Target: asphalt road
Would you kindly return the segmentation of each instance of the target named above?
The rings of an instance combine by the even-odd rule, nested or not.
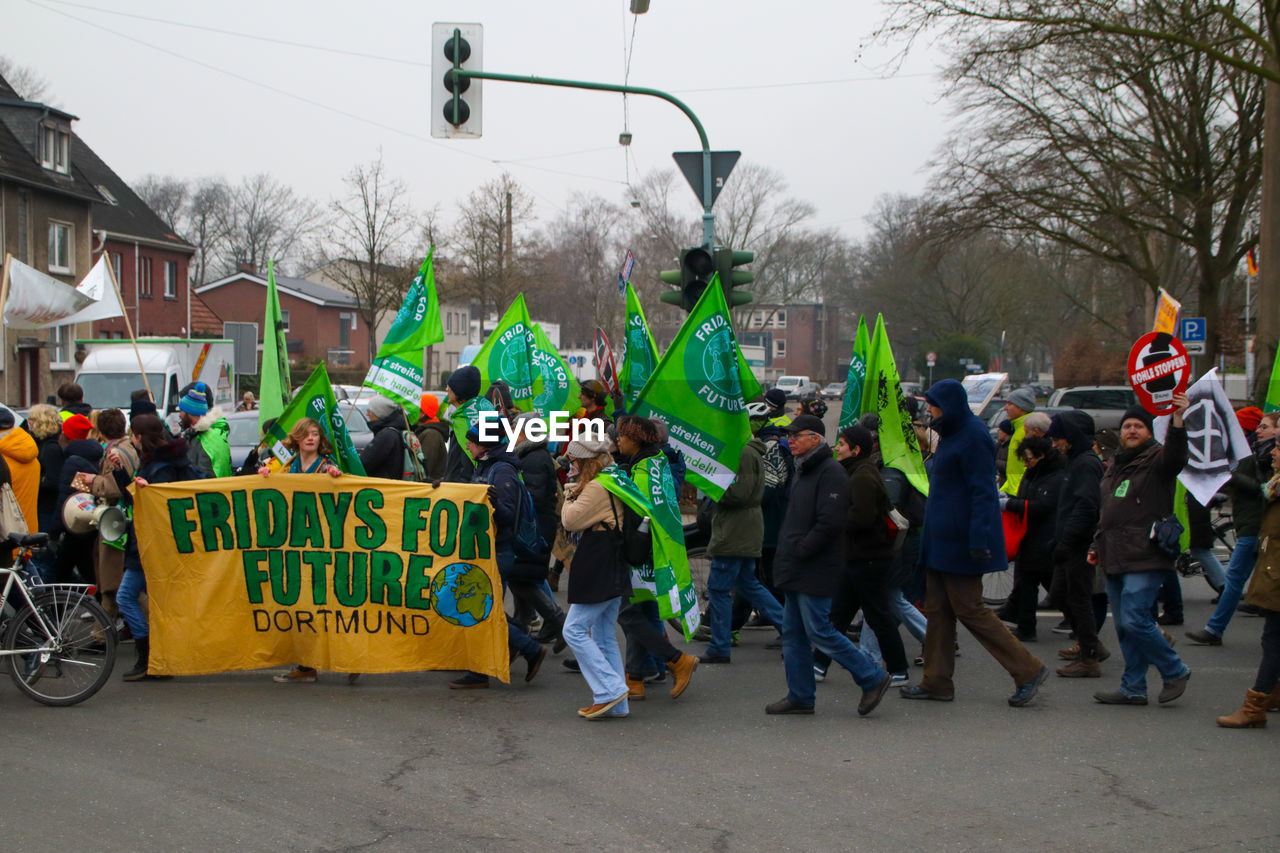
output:
[[[1178,647],[1195,673],[1185,697],[1171,706],[1105,707],[1090,701],[1092,691],[1117,684],[1121,665],[1118,653],[1105,663],[1103,680],[1050,680],[1032,706],[1014,710],[1004,702],[1013,687],[1001,669],[962,631],[955,703],[905,702],[891,692],[871,717],[857,717],[858,690],[841,670],[820,686],[816,716],[766,717],[762,707],[786,692],[778,652],[763,649],[771,631],[746,631],[730,666],[701,666],[688,692],[673,702],[660,685],[623,720],[588,723],[574,713],[589,700],[584,682],[553,659],[532,683],[497,684],[485,691],[449,691],[447,673],[365,676],[354,686],[332,674],[311,685],[278,685],[261,671],[127,685],[119,680],[133,651],[126,645],[115,675],[100,694],[76,708],[40,707],[0,681],[0,712],[9,734],[0,750],[0,838],[11,851],[434,850],[534,851],[973,850],[1280,850],[1277,789],[1280,718],[1267,730],[1229,731],[1214,726],[1214,717],[1237,708],[1257,664],[1261,619],[1236,617],[1221,648]],[[1209,613],[1207,585],[1185,580],[1189,626],[1198,628]],[[1043,613],[1036,653],[1048,662],[1065,639],[1049,632],[1053,617]],[[1103,639],[1116,649],[1110,623]]]

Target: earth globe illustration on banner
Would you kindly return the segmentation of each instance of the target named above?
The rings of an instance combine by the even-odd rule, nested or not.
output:
[[[462,562],[457,562],[446,566],[435,574],[431,586],[431,601],[433,609],[447,622],[462,627],[472,627],[482,622],[489,616],[494,604],[493,586],[487,574],[478,565]]]

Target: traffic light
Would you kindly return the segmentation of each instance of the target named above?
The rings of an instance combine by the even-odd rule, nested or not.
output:
[[[680,306],[687,311],[691,311],[705,290],[715,269],[714,260],[710,252],[700,247],[681,250],[679,270],[665,270],[660,272],[659,276],[662,281],[679,286],[680,290],[662,293],[659,298],[666,303]]]
[[[482,70],[482,46],[483,28],[481,24],[433,23],[432,28],[432,74],[434,81],[432,92],[432,117],[431,136],[438,138],[452,138],[459,137],[478,138],[482,135],[481,108],[482,80],[455,76],[455,68],[476,71]]]
[[[754,280],[754,274],[746,270],[737,270],[735,267],[751,263],[754,258],[754,253],[746,251],[737,251],[727,248],[722,248],[715,251],[715,267],[719,275],[719,280],[724,290],[726,301],[730,308],[750,303],[753,299],[752,293],[735,290],[740,286],[748,284]]]

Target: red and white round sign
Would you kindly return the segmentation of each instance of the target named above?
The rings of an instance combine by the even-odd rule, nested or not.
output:
[[[935,352],[931,351],[926,354],[927,366],[931,367],[935,365],[937,356]]]
[[[1140,337],[1131,350],[1128,360],[1128,376],[1143,408],[1155,416],[1174,412],[1173,396],[1185,392],[1189,382],[1191,369],[1188,354],[1180,340],[1165,332],[1152,332]]]

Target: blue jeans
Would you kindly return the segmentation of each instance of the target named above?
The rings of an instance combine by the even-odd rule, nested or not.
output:
[[[786,590],[782,626],[784,665],[789,701],[799,706],[814,707],[816,696],[813,649],[823,652],[849,671],[858,685],[865,690],[873,688],[883,680],[887,673],[845,636],[834,628],[830,617],[831,599]]]
[[[891,610],[914,638],[923,643],[927,626],[927,618],[913,605],[907,601],[901,589],[889,590],[889,605]],[[880,660],[882,656],[878,640],[874,631],[864,622],[860,644],[863,651],[874,660]]]
[[[564,622],[562,636],[578,662],[581,672],[592,691],[594,704],[607,702],[628,692],[621,652],[615,634],[617,617],[622,604],[621,596],[604,602],[588,604],[571,604]],[[613,713],[620,714],[628,712],[628,703],[625,698],[615,709]]]
[[[1245,585],[1253,571],[1258,555],[1260,542],[1257,535],[1238,537],[1226,570],[1225,579],[1218,604],[1206,627],[1206,631],[1221,637],[1235,612],[1242,596]]]
[[[1225,572],[1220,562],[1210,548],[1190,548],[1187,553],[1200,564],[1209,583],[1214,590],[1221,590],[1225,583]]]
[[[145,613],[139,604],[138,595],[146,589],[145,576],[140,566],[131,566],[126,564],[121,582],[116,595],[117,606],[135,640],[149,637],[149,627]]]
[[[711,640],[705,652],[709,655],[729,657],[731,652],[731,627],[732,593],[734,589],[774,625],[783,624],[783,608],[759,581],[756,575],[755,557],[713,557],[710,562],[708,587]]]
[[[541,645],[531,638],[529,634],[508,621],[508,644],[522,655],[535,655],[541,651]],[[495,560],[499,569],[500,576],[504,578],[503,583],[503,594],[505,598],[507,584],[504,577],[513,569],[515,560],[514,551],[508,548],[502,548],[495,551]]]
[[[1154,664],[1165,683],[1174,681],[1188,674],[1189,670],[1163,636],[1152,615],[1152,611],[1156,596],[1166,579],[1164,572],[1150,571],[1107,576],[1106,583],[1116,630],[1126,666],[1121,683],[1121,692],[1129,696],[1146,696],[1146,676],[1148,668]]]

